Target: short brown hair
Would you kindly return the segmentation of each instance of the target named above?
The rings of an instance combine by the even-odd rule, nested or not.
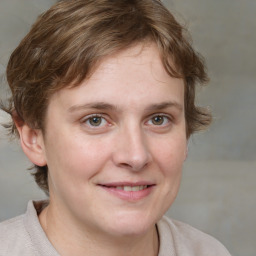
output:
[[[7,68],[7,78],[12,94],[9,107],[1,107],[13,116],[15,114],[32,128],[44,130],[44,121],[49,100],[56,91],[71,85],[76,86],[91,74],[102,58],[132,46],[137,43],[149,41],[156,43],[160,53],[165,68],[171,76],[185,79],[185,114],[187,138],[193,133],[206,127],[210,124],[211,116],[206,110],[195,106],[195,84],[205,84],[208,79],[202,57],[194,51],[187,37],[187,33],[183,26],[178,23],[173,16],[163,5],[160,1],[154,0],[71,0],[67,1],[63,0],[57,3],[39,17],[29,32],[11,55]],[[48,171],[47,167],[34,166],[36,170],[34,174],[36,183],[48,194]],[[12,123],[8,126],[12,134],[18,135],[16,126]]]

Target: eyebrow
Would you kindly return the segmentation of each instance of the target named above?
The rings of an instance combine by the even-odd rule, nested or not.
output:
[[[116,110],[119,108],[116,106],[108,103],[102,102],[96,102],[94,103],[89,103],[81,105],[75,105],[71,106],[68,110],[68,112],[72,113],[78,111],[80,111],[86,109],[108,110]],[[165,102],[149,105],[145,110],[149,112],[152,111],[157,111],[172,107],[176,108],[180,111],[184,110],[183,109],[183,106],[177,102],[175,101],[167,101],[169,102]]]
[[[156,104],[153,104],[146,108],[146,111],[151,111],[162,110],[164,109],[173,107],[179,109],[177,110],[181,111],[183,110],[183,106],[177,102],[175,101],[171,101],[169,102],[164,102]]]
[[[75,105],[69,108],[68,111],[68,112],[72,112],[70,113],[77,111],[87,109],[91,109],[106,110],[110,110],[117,109],[117,107],[113,105],[103,102],[98,102],[94,103],[90,103],[81,105]]]

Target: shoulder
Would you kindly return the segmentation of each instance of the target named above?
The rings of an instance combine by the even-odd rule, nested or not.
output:
[[[45,202],[43,201],[34,202],[30,201],[28,204],[27,210],[25,214],[0,223],[0,256],[17,256],[24,255],[28,256],[49,255],[54,256],[58,255],[57,253],[48,240],[39,222],[38,215],[38,211],[44,206]]]
[[[6,221],[0,223],[0,254],[1,256],[10,255],[20,255],[20,249],[29,244],[29,237],[26,231],[24,224],[24,215],[19,216]]]
[[[160,252],[159,256],[165,256],[166,251],[171,250],[176,250],[176,255],[189,256],[230,256],[229,252],[226,249],[220,242],[211,236],[200,231],[187,224],[174,220],[168,218],[164,216],[157,224],[159,232],[160,240]],[[169,248],[171,243],[173,249]]]

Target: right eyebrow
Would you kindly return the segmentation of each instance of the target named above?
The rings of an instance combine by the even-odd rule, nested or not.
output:
[[[71,113],[79,111],[86,109],[90,109],[107,110],[113,110],[117,109],[117,107],[108,103],[102,102],[96,102],[94,103],[90,103],[78,105],[74,105],[69,108],[68,111],[69,112]]]

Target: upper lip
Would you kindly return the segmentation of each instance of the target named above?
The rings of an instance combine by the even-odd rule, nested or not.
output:
[[[137,186],[150,186],[155,185],[154,183],[145,181],[132,182],[126,181],[121,181],[123,182],[118,182],[102,183],[97,184],[99,185],[109,187],[113,187],[128,186],[132,186],[130,187]]]

